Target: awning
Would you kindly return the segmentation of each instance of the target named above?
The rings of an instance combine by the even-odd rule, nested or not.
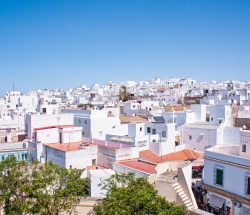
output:
[[[196,171],[202,170],[202,166],[200,165],[196,165],[198,166],[192,166],[193,171],[194,170],[198,170]]]
[[[250,214],[250,208],[247,208],[242,206],[240,209],[240,210],[238,215],[243,215]]]
[[[208,202],[210,206],[217,208],[222,208],[223,204],[225,203],[225,199],[218,196],[212,194],[209,199]]]

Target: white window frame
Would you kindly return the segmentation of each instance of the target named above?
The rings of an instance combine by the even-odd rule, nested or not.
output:
[[[224,166],[216,165],[214,167],[214,185],[220,187],[224,187],[225,181],[225,167]],[[216,170],[218,169],[223,171],[222,184],[222,185],[216,183],[217,171]]]

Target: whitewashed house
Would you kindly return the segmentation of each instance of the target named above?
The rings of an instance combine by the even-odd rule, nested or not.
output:
[[[205,188],[208,192],[207,196],[207,210],[216,213],[233,215],[245,215],[250,214],[250,131],[241,131],[240,135],[241,139],[240,144],[234,145],[217,145],[213,147],[206,150],[204,158],[204,182]]]
[[[104,140],[106,139],[106,134],[126,135],[128,132],[128,126],[120,123],[119,114],[119,109],[117,108],[105,108],[107,109],[97,110],[93,110],[71,109],[65,109],[61,111],[64,113],[69,113],[74,114],[74,124],[77,126],[81,126],[83,129],[83,137]]]
[[[215,106],[210,106],[210,118],[209,120],[211,124],[218,124],[216,125],[223,123],[224,125],[231,126],[232,124],[232,111],[231,106],[227,105],[213,105]]]
[[[240,136],[239,128],[236,128],[232,127],[213,124],[205,123],[189,123],[191,124],[186,124],[181,127],[181,143],[185,148],[194,149],[199,151],[203,151],[207,148],[208,148],[217,144],[234,144],[238,142],[239,142]]]

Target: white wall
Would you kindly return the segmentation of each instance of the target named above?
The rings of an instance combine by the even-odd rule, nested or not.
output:
[[[206,105],[202,104],[193,104],[192,106],[191,104],[191,109],[193,113],[194,117],[193,120],[194,118],[194,122],[206,122]]]
[[[210,123],[213,124],[220,124],[220,121],[224,121],[224,124],[228,126],[231,126],[232,124],[231,107],[228,105],[215,105],[210,107]]]
[[[62,134],[62,143],[79,142],[82,140],[82,127],[72,127],[70,128],[66,128],[60,129],[60,131]]]
[[[245,178],[246,174],[250,174],[250,171],[243,168],[237,167],[230,165],[222,163],[216,161],[212,161],[205,158],[204,163],[204,183],[215,187],[218,186],[214,183],[215,179],[214,169],[216,166],[223,167],[224,169],[224,185],[223,187],[219,186],[218,185],[219,188],[224,190],[241,196],[246,197],[245,192]]]
[[[186,126],[184,126],[183,125],[181,134],[182,136],[182,144],[183,144],[187,147],[185,148],[194,149],[199,151],[203,151],[208,147],[217,144],[217,129],[215,129],[199,128],[198,127],[194,128]]]
[[[232,145],[239,144],[240,140],[240,130],[239,128],[231,127],[220,127],[218,130],[218,137],[217,144],[227,144]]]
[[[193,113],[192,113],[189,111],[183,111],[179,112],[163,112],[162,115],[167,123],[172,123],[173,121],[173,114],[174,116],[174,122],[176,125],[176,127],[178,127],[187,123],[191,123],[193,122],[192,117],[193,119]]]
[[[240,156],[248,158],[250,158],[250,131],[248,130],[249,131],[245,130],[242,130],[240,133],[240,149],[239,149],[240,151],[239,152]],[[242,149],[243,144],[246,145],[246,152],[243,152]]]
[[[104,169],[106,170],[100,169],[96,169],[98,170],[89,170],[89,174],[90,184],[90,196],[96,198],[105,198],[106,196],[107,190],[103,189],[103,183],[115,173],[113,170],[109,169]]]
[[[36,131],[37,135],[37,142],[39,142],[39,141],[43,143],[58,143],[59,141],[59,135],[58,128],[53,128],[49,129],[39,130]]]
[[[86,166],[92,166],[92,160],[97,159],[97,146],[89,146],[91,147],[87,147],[84,149],[79,150],[75,151],[70,151],[66,152],[66,168],[70,168],[71,165],[72,167],[73,168],[84,169],[88,167]]]
[[[26,118],[25,122],[27,125],[28,137],[31,138],[32,136],[32,132],[34,128],[47,127],[47,126],[64,125],[74,125],[74,121],[73,114],[54,114],[50,115],[44,114],[39,115],[33,114],[29,114],[25,116],[27,117]]]

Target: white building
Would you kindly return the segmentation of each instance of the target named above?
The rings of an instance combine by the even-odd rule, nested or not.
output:
[[[232,124],[232,113],[231,106],[227,105],[215,105],[210,107],[210,120],[209,120],[211,124],[218,124],[216,125],[223,123],[224,125],[231,126]]]
[[[181,127],[181,144],[186,148],[194,149],[199,151],[203,151],[207,148],[208,148],[217,144],[236,144],[239,142],[240,136],[240,132],[239,128],[229,127],[218,125],[206,123],[192,123],[190,124],[186,124]]]
[[[34,128],[29,142],[28,145],[29,157],[33,160],[37,160],[43,163],[44,162],[46,161],[46,157],[48,152],[50,152],[45,149],[45,144],[49,144],[49,146],[51,146],[50,144],[63,144],[61,145],[66,144],[70,145],[72,143],[77,143],[82,142],[82,129],[81,127],[77,127],[73,125],[63,125],[59,126],[51,126],[36,128]]]
[[[74,118],[73,114],[50,114],[52,115],[46,114],[40,114],[42,115],[34,114],[28,114],[27,116],[26,114],[25,125],[27,133],[29,139],[32,139],[32,132],[33,132],[35,128],[39,128],[51,126],[70,125],[74,125]]]
[[[72,142],[70,143],[56,143],[46,144],[44,145],[45,157],[46,162],[50,161],[62,167],[66,168],[70,168],[85,169],[90,166],[95,166],[97,162],[97,146],[90,143],[82,142]]]
[[[241,140],[240,145],[218,145],[208,149],[205,151],[204,174],[204,181],[205,187],[208,192],[207,196],[208,202],[208,208],[211,212],[224,214],[235,215],[243,215],[250,214],[250,131],[241,131]]]
[[[114,171],[110,169],[97,169],[93,170],[89,170],[88,173],[88,177],[90,181],[90,196],[94,198],[105,198],[106,196],[107,190],[103,189],[103,187],[105,184],[107,179],[109,179],[114,173],[115,175],[115,171]]]
[[[96,110],[84,110],[78,109],[74,110],[68,109],[62,110],[63,113],[69,113],[74,114],[74,124],[83,128],[83,137],[96,139],[105,140],[107,134],[126,135],[128,131],[128,129],[127,125],[124,125],[120,123],[119,114],[119,109],[117,108],[106,108],[108,109]]]

